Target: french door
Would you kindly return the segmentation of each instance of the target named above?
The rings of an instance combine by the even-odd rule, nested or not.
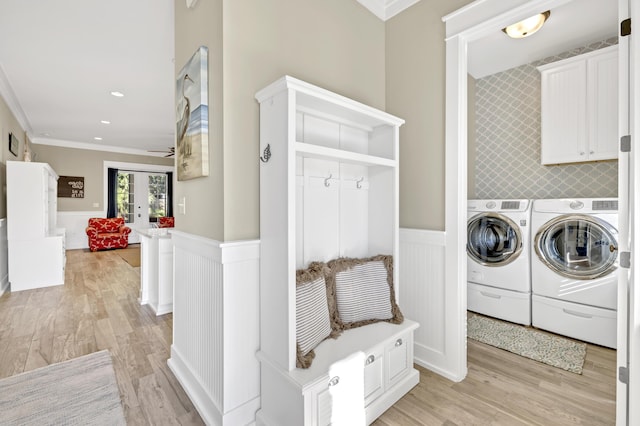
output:
[[[158,218],[167,215],[168,188],[167,173],[157,173],[130,171],[118,171],[118,178],[117,207],[118,216],[123,217],[128,225],[134,229],[142,229],[154,226]],[[131,232],[128,243],[139,243],[139,235],[135,232]]]

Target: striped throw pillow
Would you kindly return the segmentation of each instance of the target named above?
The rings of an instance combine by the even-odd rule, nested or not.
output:
[[[296,271],[296,326],[297,356],[296,367],[301,368],[309,368],[315,356],[314,348],[328,337],[336,338],[341,332],[332,329],[331,312],[334,308],[335,304],[333,297],[329,298],[325,277],[330,272],[324,262],[313,262],[305,269]]]
[[[342,272],[336,274],[336,299],[340,320],[345,323],[357,322],[371,319],[382,320],[391,319],[393,315],[389,295],[389,285],[387,281],[387,271],[382,261],[373,261],[354,266]]]
[[[398,324],[403,322],[403,316],[395,300],[395,294],[393,286],[393,256],[379,255],[370,258],[360,259],[341,258],[333,260],[328,263],[331,272],[327,279],[331,294],[335,294],[336,304],[336,310],[332,318],[334,329],[342,330],[361,326],[380,321],[385,321]]]
[[[312,281],[296,286],[296,324],[297,342],[302,355],[306,355],[331,334],[331,327],[327,302],[326,286],[324,277],[320,277]]]

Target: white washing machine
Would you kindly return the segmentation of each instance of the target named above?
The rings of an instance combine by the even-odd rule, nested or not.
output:
[[[531,200],[515,199],[517,200],[468,200],[467,248],[468,258],[467,264],[468,298],[467,308],[475,312],[516,323],[527,325],[531,325],[530,235]]]
[[[617,251],[618,203],[616,198],[606,198],[584,199],[563,199],[535,200],[533,204],[532,217],[533,246],[531,263],[532,279],[532,324],[537,327],[571,337],[612,348],[616,346],[617,273],[618,260]]]

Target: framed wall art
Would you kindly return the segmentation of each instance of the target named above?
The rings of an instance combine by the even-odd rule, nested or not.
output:
[[[9,133],[9,150],[13,155],[17,157],[18,156],[19,146],[19,141],[13,133]]]
[[[182,69],[179,74],[176,83],[176,136],[177,146],[176,165],[178,182],[209,175],[208,146],[208,50],[206,46],[201,46]]]

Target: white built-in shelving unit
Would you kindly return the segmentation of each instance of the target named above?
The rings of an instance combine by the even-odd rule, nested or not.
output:
[[[330,365],[357,351],[365,352],[367,361],[364,366],[365,390],[362,403],[366,408],[367,421],[371,422],[418,382],[419,376],[413,365],[413,331],[419,324],[407,319],[401,324],[378,323],[347,331],[336,340],[328,339],[318,346],[312,366],[305,370],[296,368],[296,269],[304,268],[312,261],[327,261],[340,257],[362,258],[382,254],[393,255],[395,291],[400,292],[398,259],[399,249],[398,187],[399,129],[404,121],[387,113],[286,75],[257,93],[256,97],[260,104],[260,249],[260,319],[261,349],[257,356],[261,362],[261,408],[257,416],[258,424],[279,425],[322,425],[331,422],[331,403],[328,370]]]
[[[64,274],[66,258],[65,251],[65,230],[57,227],[57,185],[58,175],[47,163],[7,161],[7,229],[10,290],[16,291],[64,284]]]

